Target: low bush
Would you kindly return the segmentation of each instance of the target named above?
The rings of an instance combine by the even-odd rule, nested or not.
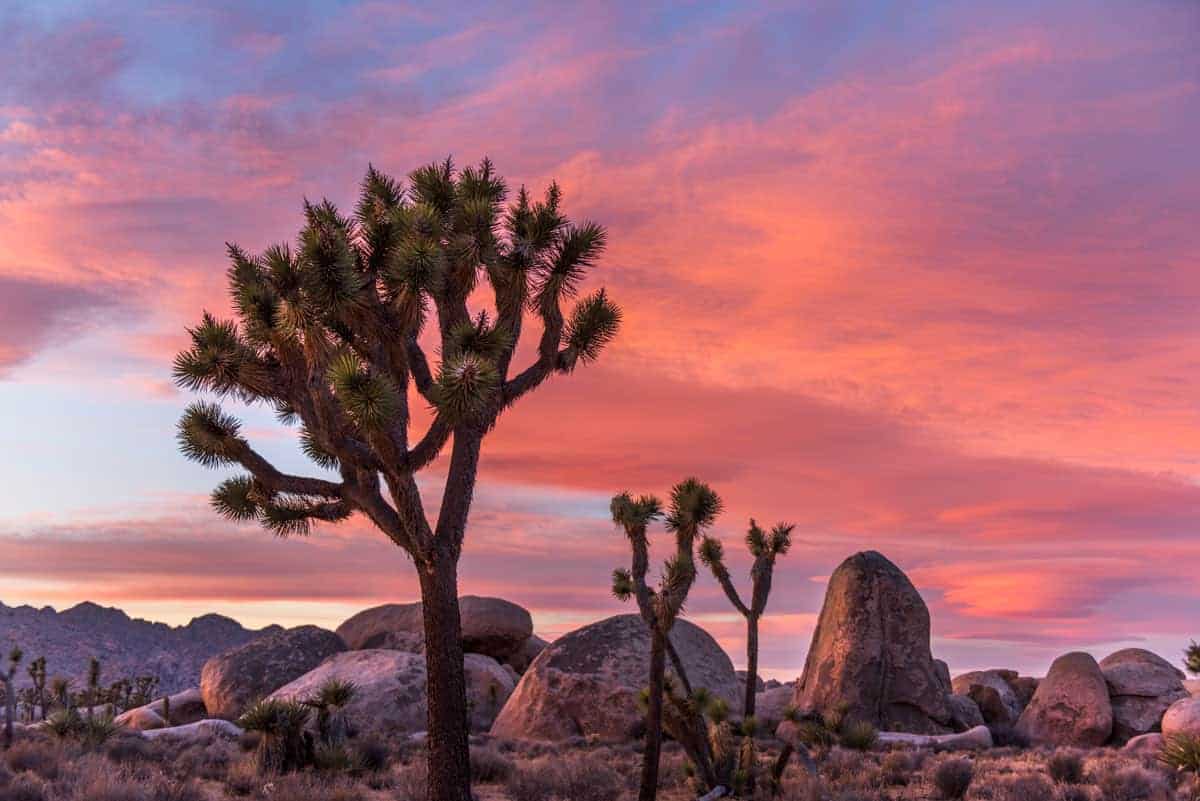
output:
[[[46,782],[32,773],[22,773],[17,775],[5,786],[0,786],[0,801],[49,801],[49,794]]]
[[[8,766],[15,774],[25,771],[32,772],[42,779],[53,780],[59,775],[63,753],[56,745],[41,739],[22,739],[14,743],[3,756]]]
[[[887,785],[900,786],[907,785],[918,767],[914,758],[915,751],[896,750],[887,754],[880,763],[881,774],[884,781]]]
[[[370,772],[376,772],[385,770],[391,760],[391,750],[385,741],[372,737],[365,737],[352,740],[352,748],[363,770]]]
[[[624,784],[624,778],[607,764],[591,758],[584,754],[573,754],[554,760],[538,760],[528,765],[517,765],[504,785],[511,801],[551,801],[556,798],[569,799],[573,801],[609,801],[620,794]]]
[[[1040,775],[1030,774],[1004,780],[997,781],[992,788],[992,796],[995,801],[1054,801],[1055,795],[1055,788],[1049,781]]]
[[[862,751],[870,750],[878,740],[878,731],[874,725],[865,721],[849,721],[842,725],[839,733],[840,745],[853,750]]]
[[[1076,751],[1068,749],[1058,749],[1047,760],[1047,769],[1051,778],[1057,783],[1074,785],[1082,782],[1084,778],[1084,768],[1082,755]]]
[[[955,758],[942,761],[933,771],[933,783],[943,798],[948,799],[962,799],[966,794],[974,778],[974,765],[970,760],[962,758]]]
[[[425,801],[427,794],[428,777],[427,764],[424,756],[420,755],[408,763],[398,768],[395,772],[395,780],[393,790],[396,801]]]
[[[508,780],[515,768],[515,762],[495,748],[490,746],[471,746],[470,751],[470,762],[472,781],[480,783],[502,783]]]
[[[1161,775],[1137,766],[1122,766],[1118,763],[1106,763],[1096,770],[1093,780],[1105,801],[1165,801],[1172,796],[1171,790]]]

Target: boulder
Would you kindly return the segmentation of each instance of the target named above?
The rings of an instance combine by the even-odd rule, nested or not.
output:
[[[1121,650],[1110,655],[1099,663],[1108,686],[1114,717],[1113,742],[1119,745],[1134,737],[1158,730],[1164,713],[1175,702],[1190,696],[1183,685],[1184,674],[1161,657],[1147,650],[1133,648]]]
[[[184,725],[141,731],[141,737],[150,740],[168,739],[177,740],[206,741],[215,738],[237,739],[244,733],[242,729],[229,721],[221,719],[207,719]]]
[[[967,697],[975,703],[986,725],[1005,727],[1014,725],[1022,713],[1024,707],[1006,676],[1010,674],[1015,678],[1011,671],[993,670],[984,670],[961,674],[952,680],[952,689],[955,694]]]
[[[519,650],[503,662],[512,667],[518,674],[522,674],[547,645],[547,641],[536,635],[531,635],[524,643]]]
[[[345,650],[345,644],[335,633],[313,626],[304,626],[275,632],[209,659],[202,668],[200,691],[204,707],[210,716],[231,720],[239,716],[248,705],[311,670],[328,656]]]
[[[1140,755],[1156,756],[1161,750],[1165,739],[1161,733],[1154,732],[1135,736],[1128,740],[1121,749],[1123,752]]]
[[[459,600],[463,651],[487,655],[499,661],[506,661],[518,654],[533,634],[532,617],[523,607],[503,599],[477,596],[461,596]],[[351,617],[338,627],[337,632],[351,650],[386,648],[396,650],[422,651],[424,646],[423,606],[420,602],[407,604],[388,604],[365,610]]]
[[[739,681],[740,685],[744,688],[748,680],[748,672],[744,670],[737,670],[735,673]],[[759,693],[766,689],[764,680],[761,676],[756,676],[755,693]]]
[[[345,710],[346,719],[353,730],[387,736],[397,733],[409,734],[427,729],[426,669],[425,657],[411,652],[381,649],[367,649],[337,653],[312,670],[274,691],[271,698],[303,701],[312,696],[329,678],[354,683],[355,694]],[[465,654],[464,661],[472,731],[486,731],[514,688],[513,680],[500,664],[490,657],[478,654]]]
[[[951,711],[951,726],[957,732],[964,732],[973,728],[987,724],[976,702],[966,695],[947,694],[947,703]]]
[[[948,664],[944,660],[938,659],[934,659],[934,664],[937,676],[945,692],[949,693],[953,691],[951,676]]]
[[[604,619],[567,634],[551,643],[530,665],[494,723],[491,734],[510,739],[563,740],[579,736],[595,736],[607,739],[625,739],[635,734],[643,718],[635,699],[648,680],[650,637],[646,624],[639,615],[627,614]],[[704,687],[728,702],[734,711],[739,707],[739,686],[731,661],[707,632],[685,620],[678,620],[670,638],[687,671],[692,688]],[[673,672],[668,658],[668,673]]]
[[[784,711],[792,704],[793,687],[785,685],[780,686],[758,692],[755,696],[755,717],[762,723],[772,729],[784,719]]]
[[[851,718],[866,721],[883,730],[931,734],[947,732],[951,718],[943,685],[931,654],[929,612],[919,593],[902,571],[878,552],[868,551],[849,557],[832,573],[800,682],[796,686],[794,702],[798,710],[821,713],[841,706]]]
[[[208,718],[208,714],[199,688],[191,688],[169,696],[170,725],[182,725]],[[164,726],[168,725],[162,716],[164,709],[163,699],[159,698],[151,703],[122,713],[115,720],[118,724],[139,730]]]
[[[1161,723],[1162,732],[1165,737],[1180,734],[1200,737],[1200,696],[1193,696],[1175,702],[1164,713]]]
[[[1027,707],[1036,691],[1039,684],[1039,679],[1032,677],[1018,676],[1008,681],[1008,683],[1016,695],[1022,711]]]
[[[1104,676],[1094,658],[1089,653],[1073,652],[1057,658],[1017,722],[1016,731],[1035,745],[1097,747],[1108,742],[1113,730],[1113,713]]]
[[[963,732],[938,735],[924,735],[896,732],[879,732],[877,744],[893,746],[898,745],[916,748],[931,748],[937,750],[983,750],[993,747],[993,739],[990,731],[986,726],[980,725]]]

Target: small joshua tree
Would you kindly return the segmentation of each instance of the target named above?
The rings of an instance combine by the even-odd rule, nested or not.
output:
[[[330,678],[322,684],[312,696],[303,702],[305,706],[315,709],[317,716],[317,733],[323,745],[333,747],[342,745],[350,734],[348,721],[346,717],[345,708],[353,699],[357,691],[356,685],[350,682],[334,678]]]
[[[89,662],[86,697],[87,712],[87,716],[90,721],[94,716],[94,708],[97,703],[100,689],[101,666],[100,662],[96,657],[92,657]]]
[[[46,658],[42,656],[30,663],[27,669],[28,674],[33,684],[33,700],[41,720],[45,720],[48,712],[49,699],[46,694],[46,683],[47,679],[46,668]]]
[[[752,582],[751,599],[748,606],[741,598],[724,563],[724,550],[721,542],[710,536],[704,537],[699,548],[700,560],[708,566],[730,602],[745,619],[747,626],[747,678],[744,701],[743,716],[750,719],[755,713],[755,697],[757,685],[759,620],[765,611],[772,584],[776,558],[786,553],[791,545],[792,524],[779,523],[767,535],[752,518],[746,538],[747,547],[754,560],[750,573]]]
[[[421,592],[427,660],[429,801],[469,801],[469,732],[457,575],[483,440],[504,411],[550,378],[596,360],[618,330],[621,314],[602,289],[579,300],[571,312],[564,311],[605,248],[606,230],[595,223],[572,224],[561,210],[562,191],[553,183],[540,202],[521,189],[506,207],[507,186],[489,161],[456,172],[450,160],[413,171],[406,186],[372,168],[367,171],[354,217],[346,217],[330,202],[304,204],[305,224],[296,250],[277,244],[256,257],[230,245],[229,289],[239,321],[222,321],[207,313],[190,333],[191,346],[175,359],[175,379],[184,388],[274,406],[283,422],[300,423],[299,440],[310,460],[338,475],[335,480],[282,473],[250,445],[238,421],[212,402],[192,403],[178,424],[182,453],[208,467],[240,465],[247,474],[225,480],[213,493],[214,508],[233,520],[254,520],[281,537],[308,534],[314,521],[339,521],[359,512],[413,559]],[[437,520],[427,517],[417,478],[452,442]],[[538,317],[541,331],[532,363],[520,370],[513,366],[527,314]],[[423,434],[414,435],[410,389],[434,410],[432,422]],[[441,364],[429,362],[425,346],[436,342]],[[492,310],[472,313],[485,302]]]
[[[1185,651],[1185,659],[1184,663],[1187,670],[1194,675],[1200,675],[1200,643],[1193,640]]]
[[[50,679],[50,694],[52,699],[59,707],[64,709],[69,708],[72,704],[71,679],[63,676],[55,676]]]
[[[257,761],[260,772],[267,774],[295,772],[309,766],[313,760],[313,744],[305,729],[310,717],[310,708],[296,701],[267,699],[256,703],[244,712],[238,722],[245,730],[258,732]]]
[[[23,653],[19,647],[14,646],[9,653],[7,668],[0,673],[0,682],[3,686],[5,697],[4,749],[8,749],[12,743],[14,735],[14,721],[16,713],[17,692],[14,679],[19,665],[23,658]]]
[[[639,801],[652,801],[656,796],[661,745],[666,662],[670,633],[696,577],[693,553],[696,539],[712,524],[723,506],[719,496],[707,485],[691,477],[672,488],[670,509],[666,516],[666,528],[677,535],[675,553],[666,563],[658,590],[651,590],[646,581],[649,560],[647,529],[650,522],[662,515],[661,502],[653,496],[643,496],[635,500],[628,492],[613,497],[611,507],[612,519],[626,534],[632,549],[631,569],[617,569],[613,575],[613,593],[621,600],[636,598],[641,615],[650,629],[651,648],[647,703],[645,744]],[[676,662],[677,672],[682,673],[682,665]],[[686,681],[686,675],[680,675],[680,681]]]

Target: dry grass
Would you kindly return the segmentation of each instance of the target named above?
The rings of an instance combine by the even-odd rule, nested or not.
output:
[[[46,737],[25,737],[0,756],[0,801],[279,801],[424,801],[427,782],[422,745],[410,741],[352,740],[345,760],[329,760],[324,771],[310,770],[280,778],[257,774],[253,756],[236,743],[221,741],[181,746],[117,736],[100,749],[87,750]],[[1200,801],[1200,779],[1192,773],[1170,771],[1150,757],[1131,757],[1112,750],[1033,750],[1008,747],[977,754],[951,754],[909,749],[855,751],[836,745],[818,755],[819,774],[812,778],[794,761],[784,773],[779,796],[771,797],[761,785],[754,801],[934,801],[960,798],[966,801]],[[609,745],[581,740],[558,744],[494,741],[478,736],[472,743],[472,772],[479,801],[626,801],[635,797],[641,757],[637,744]],[[697,795],[682,752],[675,743],[666,743],[660,771],[659,801],[692,801]],[[777,743],[765,738],[758,743],[764,775],[777,754]]]

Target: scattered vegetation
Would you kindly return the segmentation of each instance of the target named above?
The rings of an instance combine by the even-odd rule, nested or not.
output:
[[[1047,759],[1047,769],[1051,778],[1058,784],[1073,785],[1080,784],[1084,778],[1084,767],[1082,755],[1077,751],[1070,749],[1058,749]]]
[[[1193,640],[1184,652],[1184,664],[1186,669],[1194,675],[1200,676],[1200,643]]]
[[[1184,734],[1180,733],[1169,736],[1165,739],[1163,747],[1159,753],[1158,758],[1162,764],[1173,770],[1200,773],[1200,736]]]
[[[935,769],[933,775],[933,782],[942,798],[949,799],[960,799],[964,798],[974,779],[974,766],[971,760],[964,758],[954,758],[941,761]]]
[[[259,741],[255,752],[260,772],[266,774],[288,773],[302,769],[313,764],[315,757],[314,744],[311,737],[305,730],[311,710],[302,703],[276,699],[265,699],[254,704],[238,719],[238,725],[259,735]]]

